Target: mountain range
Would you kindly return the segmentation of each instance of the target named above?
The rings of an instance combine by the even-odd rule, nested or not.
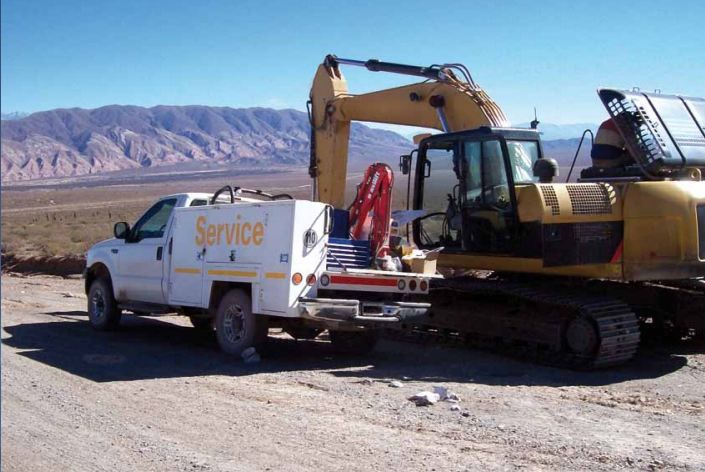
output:
[[[16,112],[5,113],[1,113],[0,115],[0,119],[3,120],[14,120],[23,118],[27,116],[28,116],[28,114],[23,112],[19,112],[15,111]]]
[[[208,165],[229,165],[251,168],[307,164],[309,157],[309,123],[306,113],[294,110],[276,110],[264,108],[235,109],[224,107],[192,106],[158,106],[151,108],[112,105],[90,110],[76,108],[54,110],[36,113],[23,118],[2,122],[2,146],[0,164],[3,182],[45,178],[87,175],[121,170],[186,165],[196,163]],[[401,153],[408,152],[412,143],[395,133],[372,128],[356,123],[351,127],[350,160],[373,159],[377,156],[391,156],[396,161]]]
[[[119,171],[138,171],[160,169],[172,171],[195,166],[214,168],[236,167],[253,169],[295,165],[300,167],[308,164],[310,143],[310,129],[307,113],[295,110],[277,110],[266,108],[237,109],[225,107],[193,106],[159,106],[148,108],[133,106],[112,105],[94,109],[59,109],[35,113],[24,117],[14,113],[8,121],[3,114],[0,165],[2,181],[7,183],[37,179],[91,175]],[[353,123],[350,144],[350,163],[361,163],[379,160],[396,163],[399,155],[407,152],[414,146],[408,139],[394,132]],[[577,145],[577,139],[543,142],[548,156],[557,158],[562,165],[569,162]]]

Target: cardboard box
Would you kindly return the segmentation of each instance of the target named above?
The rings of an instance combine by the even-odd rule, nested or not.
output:
[[[403,257],[402,261],[410,267],[411,272],[429,275],[436,274],[437,260],[441,250],[428,251],[422,255],[417,253]]]

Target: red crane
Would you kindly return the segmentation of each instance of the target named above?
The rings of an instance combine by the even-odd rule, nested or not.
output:
[[[388,251],[390,227],[392,189],[394,181],[393,170],[385,163],[373,163],[366,171],[362,182],[358,185],[355,199],[349,209],[349,219],[350,235],[352,239],[360,239],[363,235],[365,224],[368,217],[372,212],[369,237],[371,253],[376,257],[385,256]]]

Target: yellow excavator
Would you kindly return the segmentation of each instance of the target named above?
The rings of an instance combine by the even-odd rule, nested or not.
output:
[[[635,164],[617,168],[586,168],[576,182],[557,183],[558,163],[545,156],[538,129],[512,128],[500,107],[479,87],[463,64],[443,64],[421,67],[370,60],[360,61],[328,56],[316,71],[308,103],[312,131],[310,171],[315,199],[344,209],[350,123],[354,121],[379,122],[437,129],[442,133],[416,138],[417,149],[400,158],[400,168],[408,179],[407,207],[424,213],[413,222],[410,238],[419,249],[442,249],[438,264],[454,276],[436,282],[431,293],[432,315],[425,323],[403,327],[411,335],[441,338],[517,351],[543,362],[577,368],[597,368],[624,363],[637,352],[643,327],[658,334],[692,335],[705,331],[705,184],[701,179],[705,166],[705,99],[607,89],[597,91]],[[425,78],[419,83],[357,95],[350,94],[340,65],[364,67],[371,71],[395,73]]]

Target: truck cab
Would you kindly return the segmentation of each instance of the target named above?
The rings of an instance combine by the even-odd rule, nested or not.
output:
[[[145,309],[150,305],[158,306],[167,304],[169,259],[165,257],[169,243],[168,237],[173,219],[174,208],[208,205],[210,195],[203,193],[183,193],[161,197],[131,226],[125,222],[117,223],[114,228],[114,238],[100,242],[92,247],[87,254],[87,267],[94,269],[86,274],[86,291],[93,279],[100,271],[107,270],[110,274],[115,300],[127,303],[131,302],[145,305]],[[97,269],[101,265],[106,269]]]
[[[114,238],[96,244],[88,251],[85,278],[89,319],[94,329],[105,330],[116,328],[124,311],[139,315],[179,314],[189,316],[194,327],[215,331],[222,351],[237,355],[263,341],[269,326],[280,326],[295,337],[313,337],[327,329],[333,342],[353,351],[370,349],[381,325],[425,317],[430,305],[419,298],[428,293],[428,275],[347,267],[346,257],[328,244],[334,221],[332,207],[324,203],[293,199],[287,194],[273,195],[261,191],[225,186],[214,194],[186,193],[160,197],[131,227],[126,221],[114,224]]]

